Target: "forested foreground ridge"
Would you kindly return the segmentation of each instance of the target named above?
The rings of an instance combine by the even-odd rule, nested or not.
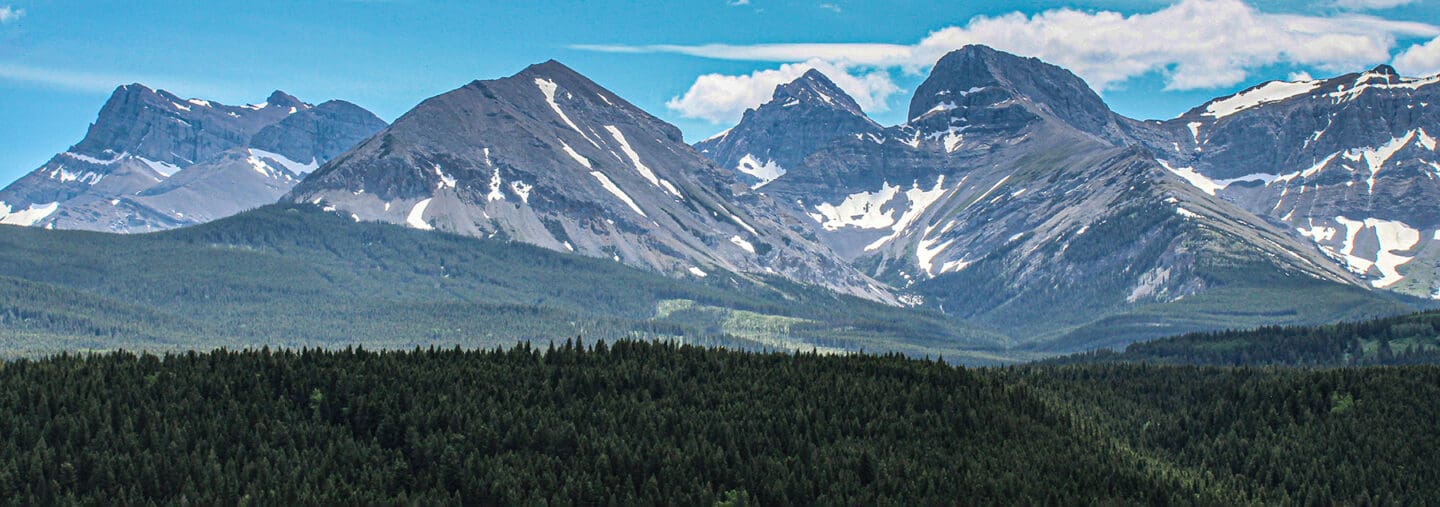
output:
[[[1393,317],[1318,326],[1270,326],[1247,330],[1194,333],[1148,342],[1131,344],[1122,352],[1103,350],[1054,359],[1051,363],[1124,362],[1233,366],[1320,366],[1395,365],[1440,364],[1440,310]]]
[[[529,504],[787,504],[1172,503],[1193,504],[1355,503],[1412,504],[1440,497],[1439,368],[1249,369],[1107,365],[971,369],[893,355],[766,354],[647,342],[532,347],[374,352],[357,349],[188,353],[161,356],[115,353],[0,362],[0,497],[13,504],[178,502],[279,504],[318,503]]]

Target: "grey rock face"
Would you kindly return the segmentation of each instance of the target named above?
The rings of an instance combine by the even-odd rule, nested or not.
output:
[[[1130,144],[1135,126],[1111,112],[1082,80],[1058,67],[973,45],[943,57],[911,101],[909,123],[874,132],[859,124],[822,143],[794,144],[784,135],[767,138],[750,132],[784,131],[785,122],[758,113],[777,110],[777,100],[760,107],[727,135],[702,144],[711,157],[737,153],[787,153],[789,171],[758,190],[781,202],[796,222],[807,224],[818,238],[866,272],[950,313],[1014,330],[1077,325],[1109,312],[1205,293],[1215,285],[1214,266],[1253,266],[1281,277],[1296,275],[1349,284],[1357,281],[1293,235],[1224,200],[1200,191],[1163,167],[1148,150]],[[761,120],[781,127],[746,125]]]
[[[1429,298],[1440,292],[1440,251],[1435,238],[1440,232],[1440,158],[1435,137],[1440,128],[1440,76],[1418,79],[1400,77],[1392,68],[1383,65],[1372,70],[1329,79],[1294,82],[1268,82],[1229,96],[1216,99],[1166,122],[1136,122],[1135,131],[1168,167],[1201,189],[1224,198],[1284,226],[1321,249],[1338,264],[1367,279],[1369,285]]]
[[[0,191],[0,223],[117,232],[144,232],[201,223],[275,201],[310,170],[385,126],[384,122],[352,104],[334,101],[312,107],[278,90],[260,105],[232,106],[199,99],[182,99],[168,92],[134,84],[118,87],[81,142]]]
[[[814,241],[792,231],[772,201],[749,190],[731,171],[719,168],[683,142],[679,131],[553,60],[530,67],[510,78],[474,82],[423,102],[380,133],[319,169],[295,188],[286,199],[336,208],[361,220],[377,220],[474,236],[499,237],[616,261],[677,276],[707,277],[721,272],[774,274],[879,300],[890,300],[890,294]]]
[[[275,153],[296,161],[322,163],[338,156],[385,127],[385,123],[367,110],[348,102],[337,100],[331,100],[313,107],[302,110],[260,130],[254,135],[249,143],[251,147]]]
[[[771,101],[759,108],[746,111],[741,122],[737,126],[715,137],[696,144],[696,148],[723,167],[734,169],[740,179],[756,189],[784,174],[788,167],[799,167],[804,157],[840,137],[849,136],[879,135],[884,129],[868,118],[853,99],[820,72],[811,69],[796,81],[777,87]]]
[[[918,87],[909,107],[908,124],[933,133],[953,129],[974,129],[976,133],[993,133],[1001,136],[1021,131],[1033,123],[1044,120],[1061,122],[1077,130],[1120,145],[1125,138],[1116,117],[1093,90],[1075,75],[1066,70],[1033,58],[1022,58],[984,46],[972,45],[947,54],[936,63],[929,78]]]

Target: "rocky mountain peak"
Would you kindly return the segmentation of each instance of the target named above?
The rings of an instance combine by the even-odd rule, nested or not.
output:
[[[299,99],[280,90],[276,90],[269,95],[265,102],[265,104],[271,107],[305,109],[311,107]]]
[[[772,103],[826,107],[845,111],[858,116],[865,115],[856,101],[820,71],[811,69],[795,80],[777,87],[773,95]]]
[[[547,61],[507,78],[477,82],[426,100],[376,136],[316,171],[295,187],[287,200],[318,204],[352,214],[357,220],[375,220],[466,235],[504,239],[605,259],[676,276],[702,278],[723,273],[777,275],[887,301],[890,295],[823,246],[797,234],[784,225],[774,202],[739,185],[736,178],[682,143],[678,128],[652,116],[558,62]]]
[[[1031,58],[1017,56],[980,45],[971,45],[947,54],[936,63],[929,77],[917,88],[909,109],[909,123],[926,131],[943,131],[967,125],[973,129],[998,131],[1012,134],[1044,117],[1053,118],[1082,131],[1111,140],[1118,139],[1115,116],[1104,102],[1082,79],[1065,69]]]
[[[1380,64],[1368,72],[1375,74],[1391,76],[1398,78],[1400,75],[1393,67],[1387,64]]]
[[[871,135],[876,138],[882,134],[883,128],[868,118],[854,99],[847,94],[822,73],[812,69],[793,81],[776,87],[772,100],[757,108],[747,110],[739,124],[722,134],[696,144],[697,148],[724,167],[734,170],[742,181],[757,189],[787,173],[788,169],[800,167],[806,156],[827,145],[847,137]]]
[[[187,98],[138,83],[117,86],[81,141],[32,172],[0,190],[0,216],[14,210],[44,210],[9,222],[23,225],[118,232],[143,232],[205,222],[275,201],[295,184],[302,176],[385,126],[379,118],[355,105],[334,100],[315,108],[282,91],[274,91],[264,103],[236,107],[205,99]]]

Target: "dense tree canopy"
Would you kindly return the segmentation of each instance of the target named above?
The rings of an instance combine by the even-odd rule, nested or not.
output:
[[[1052,363],[1121,362],[1146,362],[1174,364],[1244,366],[1282,365],[1291,366],[1402,365],[1440,364],[1440,312],[1432,311],[1381,319],[1316,326],[1268,326],[1255,329],[1196,333],[1130,345],[1121,353],[1100,351],[1056,359]]]
[[[403,502],[479,504],[708,504],[726,501],[771,504],[1098,503],[1407,502],[1440,497],[1440,433],[1435,426],[1440,368],[1305,370],[1208,369],[1119,365],[969,369],[897,356],[765,354],[622,340],[609,344],[479,350],[212,352],[159,356],[116,353],[0,363],[0,496],[18,505],[75,501],[104,503],[249,501],[262,504]]]

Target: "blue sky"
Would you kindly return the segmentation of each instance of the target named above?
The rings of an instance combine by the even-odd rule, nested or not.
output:
[[[910,94],[939,53],[975,41],[1063,65],[1087,79],[1119,113],[1138,118],[1168,118],[1210,98],[1268,79],[1332,75],[1392,62],[1405,74],[1440,73],[1440,10],[1433,0],[1229,0],[1053,2],[950,2],[811,0],[456,2],[397,0],[219,2],[0,0],[0,183],[11,181],[79,140],[114,86],[135,81],[183,95],[234,104],[259,102],[277,88],[314,103],[336,97],[354,102],[391,121],[421,100],[471,81],[508,76],[530,64],[554,57],[651,112],[678,125],[692,142],[726,128],[746,105],[762,100],[775,83],[815,66],[834,76],[883,124],[901,123]]]

